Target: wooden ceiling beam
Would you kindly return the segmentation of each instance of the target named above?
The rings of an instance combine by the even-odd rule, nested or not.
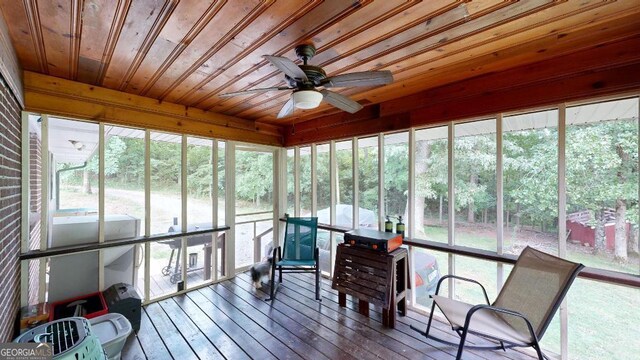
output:
[[[586,50],[523,66],[500,72],[474,77],[466,80],[405,96],[401,98],[381,103],[381,115],[388,115],[433,105],[434,102],[441,102],[458,98],[476,96],[489,91],[507,90],[539,83],[554,82],[563,77],[570,77],[577,73],[582,73],[607,68],[613,68],[640,61],[640,52],[636,51],[640,46],[640,36],[608,44],[595,46]]]
[[[280,127],[210,112],[123,92],[25,71],[24,76],[25,100],[26,111],[42,113],[73,118],[105,122],[118,125],[139,127],[194,135],[212,138],[224,139],[278,146],[283,144]]]
[[[361,118],[347,122],[336,122],[331,126],[324,126],[320,124],[324,121],[331,121],[344,116],[343,114],[329,115],[329,116],[317,119],[318,127],[311,131],[299,131],[296,126],[293,132],[291,126],[287,127],[285,138],[285,146],[304,145],[314,143],[318,143],[327,142],[331,140],[347,139],[353,136],[363,136],[409,128],[411,125],[411,116],[408,112],[381,117],[377,117],[369,119]]]
[[[379,107],[376,103],[372,105],[364,107],[363,109],[354,114],[350,114],[346,112],[338,110],[336,113],[320,117],[310,120],[298,123],[294,122],[290,128],[288,133],[292,134],[297,132],[301,133],[310,132],[314,132],[320,130],[343,125],[348,123],[375,119],[380,117]]]
[[[508,112],[548,106],[595,97],[631,92],[640,89],[640,62],[616,68],[584,73],[569,77],[561,77],[550,81],[537,83],[524,87],[485,92],[461,101],[454,99],[410,111],[411,126],[420,126],[438,122],[477,117],[489,116],[502,112]]]
[[[309,121],[310,126],[306,127],[304,122],[296,126],[294,133],[289,126],[285,131],[285,147],[374,134],[379,132],[400,131],[413,127],[494,115],[498,113],[555,105],[560,103],[635,91],[640,91],[640,53],[634,50],[640,48],[640,35],[631,38],[556,58],[500,72],[496,72],[442,86],[398,99],[382,102],[375,112],[369,111],[364,118],[357,114],[336,114],[319,117]]]

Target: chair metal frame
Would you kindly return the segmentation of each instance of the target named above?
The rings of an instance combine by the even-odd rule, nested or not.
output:
[[[454,275],[444,275],[438,282],[434,296],[438,295],[442,282],[448,279],[455,279],[470,282],[479,285],[482,290],[486,303],[473,306],[468,311],[466,315],[463,327],[458,329],[452,328],[460,337],[460,343],[454,343],[429,334],[436,305],[435,299],[432,304],[426,329],[427,330],[423,331],[411,325],[411,328],[426,337],[444,344],[458,347],[456,359],[460,360],[465,347],[471,349],[498,350],[502,349],[504,351],[509,348],[520,347],[533,347],[536,351],[539,360],[549,359],[542,351],[539,342],[564,298],[577,274],[585,267],[579,263],[571,275],[566,285],[560,292],[547,317],[543,319],[541,329],[537,335],[532,325],[525,315],[515,311],[491,305],[486,290],[482,284],[475,280]],[[469,329],[470,323],[474,314],[481,310],[485,310],[508,315],[522,319],[527,326],[532,341],[527,343],[518,343],[476,332]],[[497,341],[500,345],[464,345],[468,334],[473,334],[493,341]]]
[[[282,283],[282,273],[302,273],[315,272],[315,298],[320,301],[322,300],[320,296],[320,277],[319,254],[319,249],[317,246],[317,217],[287,217],[286,229],[288,229],[290,221],[291,219],[295,222],[308,220],[312,223],[304,226],[315,227],[315,231],[313,240],[314,256],[313,255],[315,264],[312,266],[300,265],[302,266],[290,266],[278,265],[278,263],[282,261],[282,247],[286,247],[287,237],[287,233],[285,229],[284,244],[273,249],[270,289],[270,297],[266,301],[275,300],[279,283]],[[279,278],[277,283],[275,280],[276,269],[278,272]]]

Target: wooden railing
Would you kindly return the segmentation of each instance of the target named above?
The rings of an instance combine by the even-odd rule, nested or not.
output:
[[[193,231],[181,232],[176,232],[147,236],[137,237],[128,239],[107,241],[108,242],[75,245],[69,246],[59,247],[43,250],[33,250],[20,254],[19,260],[29,260],[47,257],[73,254],[99,250],[121,246],[142,244],[164,240],[174,239],[180,237],[187,237],[197,235],[212,233],[229,230],[230,226],[220,226],[215,228],[204,228]]]
[[[478,259],[504,263],[511,264],[515,264],[518,256],[509,254],[499,254],[496,252],[457,245],[449,245],[444,243],[426,240],[405,238],[402,243],[410,246],[475,258]],[[637,275],[590,267],[586,267],[580,272],[579,277],[589,279],[606,282],[614,284],[640,288],[640,275]],[[352,229],[342,227],[327,225],[329,224],[318,224],[318,228],[330,231],[343,233]],[[280,218],[281,221],[286,221],[286,218]]]

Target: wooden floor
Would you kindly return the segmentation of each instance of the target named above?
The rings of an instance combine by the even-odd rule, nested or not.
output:
[[[177,284],[171,283],[169,275],[164,275],[157,273],[159,274],[151,274],[150,277],[151,281],[150,286],[150,297],[151,299],[177,292]],[[196,270],[198,271],[189,272],[187,275],[187,282],[191,288],[191,286],[197,286],[197,284],[201,284],[206,281],[204,278],[204,270]],[[139,282],[143,283],[144,279]]]
[[[410,329],[409,324],[424,327],[426,320],[424,316],[410,311],[406,317],[399,316],[395,330],[382,327],[380,310],[372,308],[369,319],[357,313],[357,305],[349,300],[347,308],[339,308],[337,293],[331,289],[329,280],[323,280],[322,302],[314,301],[313,278],[305,274],[285,274],[275,302],[264,302],[267,294],[253,288],[247,273],[230,280],[145,306],[142,316],[141,328],[137,335],[129,337],[122,354],[122,359],[277,359],[455,359],[456,349],[432,342],[427,343],[421,335]],[[463,359],[533,359],[528,355],[514,350],[502,351],[465,350]],[[437,322],[433,331],[440,336],[446,337],[453,333],[443,323]]]

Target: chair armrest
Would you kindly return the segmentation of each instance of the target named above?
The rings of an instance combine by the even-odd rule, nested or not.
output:
[[[470,320],[474,313],[480,310],[487,310],[508,315],[511,316],[518,317],[524,320],[527,326],[531,336],[537,341],[537,337],[530,322],[525,315],[515,311],[490,305],[479,304],[472,307],[467,313],[465,320],[465,328],[468,328]]]
[[[483,285],[477,281],[475,280],[455,275],[446,275],[441,277],[437,284],[435,295],[438,295],[441,284],[443,281],[449,278],[453,278],[459,280],[470,282],[479,285],[482,290],[487,304],[490,304],[487,293]]]

